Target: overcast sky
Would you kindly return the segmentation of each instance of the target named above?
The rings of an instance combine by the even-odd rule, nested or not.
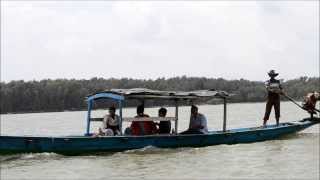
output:
[[[56,2],[1,1],[1,81],[22,80],[34,80],[64,78],[89,79],[93,77],[155,79],[159,77],[167,78],[184,75],[200,77],[234,79],[265,80],[267,71],[274,69],[280,73],[279,77],[286,80],[304,76],[319,77],[319,1],[284,1],[280,2],[266,1],[206,1],[198,2],[190,1],[186,2],[142,1],[133,2],[123,1],[118,2],[108,1],[86,2],[82,1]]]

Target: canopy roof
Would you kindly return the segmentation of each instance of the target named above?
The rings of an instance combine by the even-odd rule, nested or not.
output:
[[[211,98],[226,98],[231,95],[224,91],[210,90],[185,91],[164,91],[154,90],[143,88],[134,88],[132,89],[111,89],[99,92],[96,93],[88,96],[88,100],[92,100],[102,98],[108,98],[120,100],[129,99],[182,99],[190,99]]]

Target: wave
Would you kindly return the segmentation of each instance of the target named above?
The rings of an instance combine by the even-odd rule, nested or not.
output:
[[[184,151],[188,151],[198,149],[200,148],[190,147],[172,148],[161,148],[153,146],[148,146],[138,149],[127,150],[122,152],[118,152],[117,154],[135,154],[139,155],[152,154],[161,154],[165,153],[167,154],[174,153],[178,153]]]
[[[319,137],[319,133],[307,133],[301,132],[299,133],[290,134],[280,137],[278,140],[294,139],[299,138],[317,138]]]
[[[55,159],[59,159],[64,156],[54,153],[48,153],[44,152],[46,153],[27,153],[12,155],[1,155],[0,158],[0,163],[4,163],[5,162],[7,163],[13,161],[17,161],[21,160],[24,161],[33,160],[31,161],[38,160]]]

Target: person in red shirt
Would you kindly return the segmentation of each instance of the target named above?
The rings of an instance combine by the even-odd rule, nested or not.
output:
[[[157,133],[158,131],[157,127],[155,122],[151,121],[133,121],[130,127],[131,131],[131,135],[149,135]],[[137,118],[147,118],[150,116],[146,114],[144,114],[144,105],[139,105],[137,108],[137,116],[134,117]]]

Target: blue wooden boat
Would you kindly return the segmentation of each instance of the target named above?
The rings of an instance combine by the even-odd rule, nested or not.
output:
[[[132,89],[128,90],[122,89],[115,89],[96,93],[87,97],[88,109],[86,135],[76,136],[47,137],[31,136],[0,136],[0,154],[25,153],[53,152],[57,153],[71,155],[102,152],[115,152],[142,148],[148,146],[163,148],[194,147],[199,147],[224,144],[250,143],[268,140],[276,139],[285,135],[296,133],[320,122],[320,118],[314,117],[307,118],[291,122],[280,123],[279,126],[273,125],[269,125],[265,127],[256,127],[233,129],[226,129],[226,103],[229,96],[226,92],[209,90],[186,92],[157,91],[145,89]],[[121,123],[127,119],[122,117],[122,106],[124,100],[137,99],[143,100],[154,99],[159,99],[174,100],[176,103],[176,113],[174,118],[169,118],[159,120],[170,120],[175,122],[174,133],[170,134],[159,134],[140,136],[125,135],[113,136],[92,137],[90,131],[90,125],[91,121],[101,120],[101,118],[91,118],[91,112],[95,100],[109,98],[118,101]],[[180,101],[193,101],[197,99],[209,99],[211,98],[221,98],[224,103],[224,108],[223,129],[220,131],[211,131],[207,134],[178,134],[178,105]]]

